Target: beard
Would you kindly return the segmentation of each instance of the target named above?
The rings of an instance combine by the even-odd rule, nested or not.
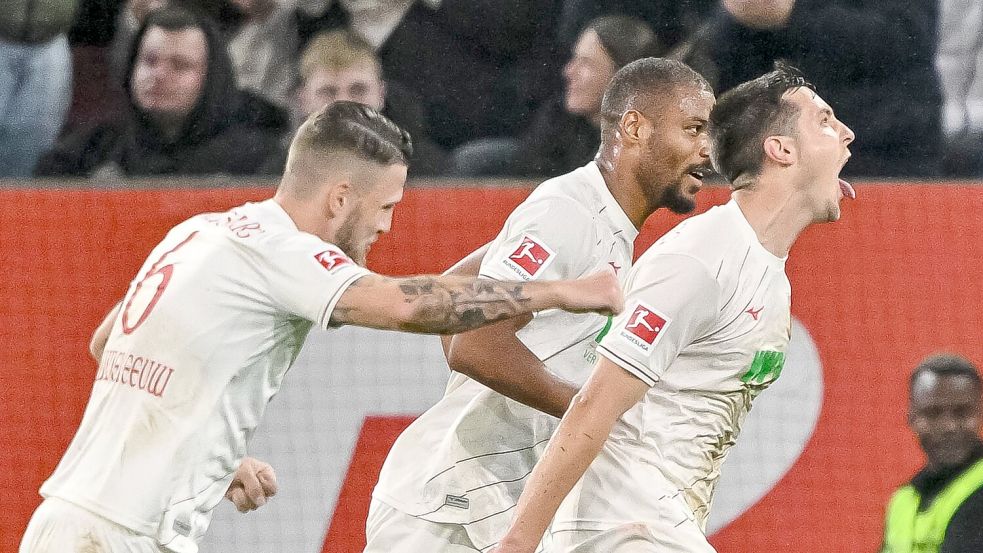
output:
[[[695,200],[685,195],[683,191],[683,186],[682,182],[677,182],[670,186],[666,187],[663,191],[659,200],[659,204],[676,214],[681,215],[691,213],[696,207]]]
[[[367,261],[368,247],[359,247],[355,235],[356,222],[354,216],[349,216],[342,224],[336,233],[334,243],[357,264],[364,267]]]

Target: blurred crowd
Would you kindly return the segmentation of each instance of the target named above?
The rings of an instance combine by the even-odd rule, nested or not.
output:
[[[415,0],[4,0],[0,27],[0,177],[59,176],[102,178],[171,175],[273,175],[282,171],[291,134],[306,116],[335,100],[354,100],[376,107],[412,134],[415,152],[411,176],[555,176],[592,160],[599,144],[599,108],[605,85],[619,67],[644,56],[682,59],[707,77],[718,93],[770,69],[775,59],[784,59],[803,70],[858,136],[845,174],[870,177],[983,177],[983,2],[974,0]]]

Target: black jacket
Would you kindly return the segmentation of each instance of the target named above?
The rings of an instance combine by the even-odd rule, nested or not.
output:
[[[566,112],[563,95],[551,99],[538,109],[531,125],[520,139],[520,146],[515,158],[510,165],[509,172],[517,176],[540,177],[553,177],[566,173],[584,165],[594,159],[600,145],[600,130],[586,118]]]
[[[725,12],[718,14],[709,48],[719,71],[718,94],[738,84],[771,70],[773,60],[783,58],[801,69],[817,87],[819,93],[833,108],[838,118],[855,131],[857,139],[851,147],[853,157],[843,170],[845,174],[868,176],[930,176],[938,173],[941,153],[941,88],[934,66],[937,38],[938,10],[936,0],[797,0],[786,28],[775,32],[756,31],[742,26]]]
[[[135,105],[129,86],[125,87],[129,106],[117,120],[82,129],[66,137],[40,161],[35,171],[37,176],[89,176],[98,170],[112,167],[126,176],[144,176],[173,174],[206,175],[222,174],[233,175],[255,174],[269,165],[269,160],[278,150],[278,135],[271,122],[263,122],[254,105],[237,90],[235,78],[225,45],[210,24],[203,20],[200,25],[205,33],[209,49],[207,74],[200,98],[176,139],[168,140],[158,130],[148,116]],[[141,28],[134,41],[124,82],[129,83],[135,63],[137,51],[147,28]]]

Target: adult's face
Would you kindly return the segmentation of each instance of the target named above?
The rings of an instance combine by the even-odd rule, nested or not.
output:
[[[851,155],[848,146],[856,138],[852,130],[836,118],[831,107],[817,94],[808,88],[800,87],[786,94],[784,99],[799,108],[795,137],[799,152],[799,161],[802,165],[804,190],[814,211],[814,221],[819,222],[837,221],[840,216],[840,202],[845,195],[853,196],[852,187],[839,178],[839,173]]]
[[[939,375],[925,371],[917,377],[912,387],[909,408],[909,426],[915,432],[931,466],[938,468],[959,465],[968,460],[976,443],[981,423],[980,390],[970,378],[959,375]]]
[[[644,108],[645,127],[648,136],[644,144],[645,151],[638,168],[640,182],[646,185],[645,191],[651,205],[666,207],[679,214],[691,212],[695,207],[695,197],[702,185],[702,179],[710,173],[710,148],[706,125],[715,99],[710,89],[695,85],[679,85],[665,94],[653,99],[650,105]]]
[[[581,34],[574,47],[573,56],[564,69],[564,77],[566,81],[565,98],[565,105],[568,112],[592,118],[599,114],[604,93],[610,81],[618,69],[614,61],[608,56],[595,32],[589,29]]]
[[[353,204],[335,235],[335,243],[357,263],[364,266],[371,246],[381,235],[390,231],[394,209],[402,197],[407,171],[406,165],[395,164],[382,167],[371,172],[372,183],[362,194],[352,193]]]
[[[347,68],[338,70],[322,67],[316,69],[305,81],[299,91],[299,105],[301,113],[305,119],[325,106],[338,101],[352,101],[365,104],[377,110],[382,110],[384,106],[385,88],[377,65],[370,60],[362,60]]]
[[[132,96],[140,109],[153,115],[176,119],[185,118],[194,108],[202,92],[206,77],[208,52],[206,39],[202,30],[194,28],[173,31],[151,26],[145,33],[141,42],[130,83]]]

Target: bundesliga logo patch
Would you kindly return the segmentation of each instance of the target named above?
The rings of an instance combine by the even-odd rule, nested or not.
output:
[[[350,259],[341,252],[334,250],[326,250],[326,251],[319,253],[314,256],[315,260],[327,270],[331,271],[340,266],[351,263]]]
[[[636,307],[620,332],[620,336],[647,354],[654,345],[660,335],[669,323],[670,319],[643,303],[639,303]]]
[[[508,258],[503,261],[507,266],[519,274],[524,280],[528,280],[532,278],[549,264],[555,256],[554,252],[544,244],[527,235],[523,237],[522,241],[518,247]]]

